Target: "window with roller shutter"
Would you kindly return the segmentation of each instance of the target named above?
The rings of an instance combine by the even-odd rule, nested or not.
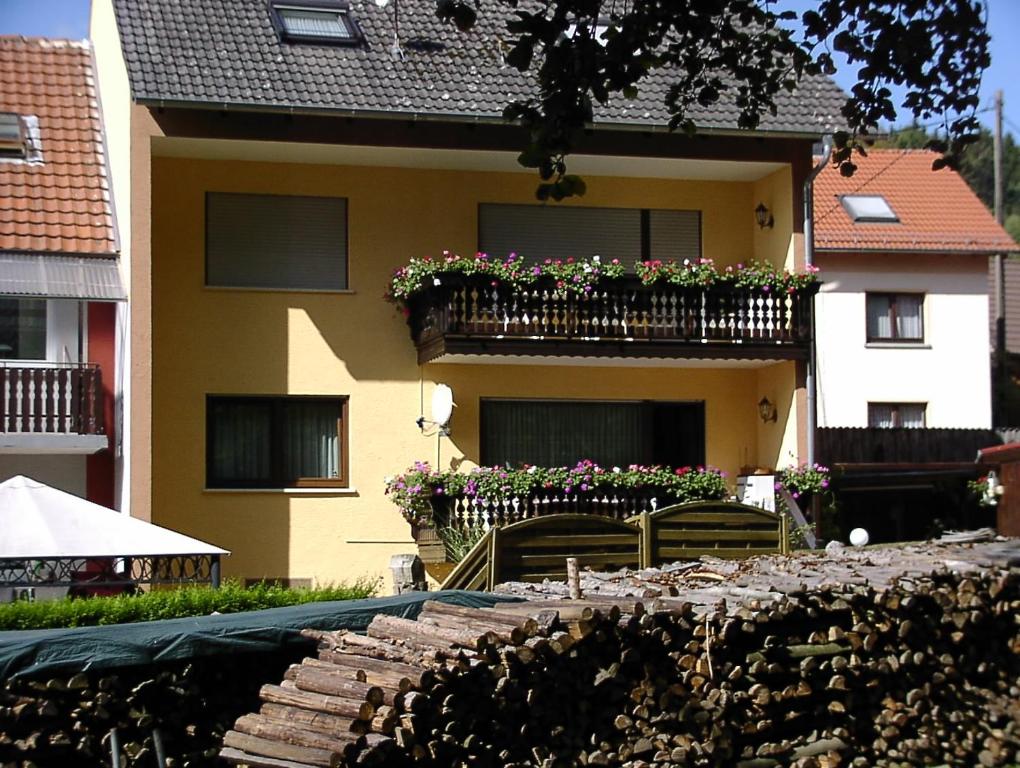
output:
[[[701,257],[701,216],[699,211],[683,210],[604,208],[481,203],[478,210],[479,250],[497,258],[504,258],[513,251],[528,264],[542,263],[545,259],[590,258],[597,255],[605,262],[616,258],[630,270],[637,260],[695,259]]]
[[[342,290],[348,287],[347,200],[342,198],[248,194],[210,192],[206,196],[206,285],[217,287],[293,290]]]

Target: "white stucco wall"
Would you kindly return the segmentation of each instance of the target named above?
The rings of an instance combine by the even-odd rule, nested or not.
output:
[[[120,248],[120,268],[124,286],[130,291],[131,281],[131,177],[132,103],[128,79],[113,8],[113,0],[90,0],[90,38],[92,42],[98,95],[105,135],[105,149],[112,195],[112,201]],[[115,507],[126,514],[130,513],[130,463],[125,459],[129,454],[130,410],[127,406],[130,393],[130,307],[126,301],[117,304],[115,343],[115,427],[116,441],[114,445],[115,481]]]
[[[926,403],[926,427],[991,428],[991,405],[987,279],[987,260],[984,256],[848,255],[817,254],[815,259],[823,285],[816,301],[818,423],[820,427],[867,427],[868,402],[897,402]],[[869,291],[924,293],[924,344],[867,344],[866,337],[865,295]]]

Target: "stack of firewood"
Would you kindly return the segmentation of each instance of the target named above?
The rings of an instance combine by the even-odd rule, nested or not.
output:
[[[115,751],[121,766],[157,766],[157,755],[165,756],[167,767],[216,766],[223,735],[238,716],[258,705],[258,675],[278,677],[295,655],[292,649],[276,653],[235,654],[227,658],[204,659],[147,666],[8,679],[0,683],[0,766],[25,768],[62,765],[109,766]]]
[[[282,684],[263,687],[261,712],[240,718],[225,738],[222,755],[232,762],[269,768],[361,764],[439,766],[618,765],[630,768],[731,765],[743,768],[904,765],[1007,765],[1020,761],[1020,572],[989,568],[966,577],[944,569],[875,588],[867,583],[786,593],[768,601],[719,602],[705,610],[679,598],[646,604],[634,599],[505,604],[491,611],[428,603],[418,621],[378,616],[365,637],[346,633],[319,633],[319,655],[289,669]]]

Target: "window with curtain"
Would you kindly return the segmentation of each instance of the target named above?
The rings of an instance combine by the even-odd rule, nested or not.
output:
[[[867,340],[871,342],[875,341],[920,342],[924,341],[923,316],[924,295],[918,294],[869,293],[866,297],[867,329]]]
[[[592,459],[604,467],[625,466],[632,464],[658,464],[675,467],[703,464],[705,451],[704,404],[700,402],[649,402],[482,399],[481,404],[481,462],[486,465],[507,465],[570,466],[583,459]]]
[[[347,202],[345,198],[244,194],[209,192],[206,196],[206,285],[220,287],[259,288],[290,290],[338,290],[347,288]]]
[[[346,486],[346,398],[324,397],[244,397],[208,396],[207,401],[207,488],[265,488]]]
[[[514,251],[528,264],[538,263],[546,259],[587,258],[597,255],[604,261],[619,259],[629,270],[636,261],[644,259],[695,259],[701,256],[701,211],[609,208],[481,203],[478,210],[479,249],[501,259]]]
[[[45,299],[0,298],[0,359],[15,360],[46,360],[46,351],[47,303]]]
[[[922,403],[868,403],[868,426],[875,428],[924,428],[926,405]]]

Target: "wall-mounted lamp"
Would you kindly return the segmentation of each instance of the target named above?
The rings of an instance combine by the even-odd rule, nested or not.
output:
[[[762,421],[766,423],[777,421],[777,411],[776,407],[767,397],[763,397],[758,404],[759,415]]]
[[[770,210],[761,201],[754,210],[755,218],[760,229],[773,228],[775,223],[774,218]]]

